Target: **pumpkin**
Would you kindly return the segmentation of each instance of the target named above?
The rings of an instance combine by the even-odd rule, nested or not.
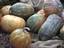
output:
[[[2,29],[6,31],[7,32],[11,32],[16,29],[19,28],[24,28],[25,26],[25,20],[23,18],[17,17],[13,15],[6,15],[2,17],[1,21],[1,25]]]
[[[10,14],[16,15],[22,17],[22,18],[26,18],[33,14],[34,12],[34,10],[32,6],[31,5],[18,2],[19,3],[17,3],[13,5],[12,6],[10,9]]]
[[[11,6],[12,5],[8,5],[4,6],[1,10],[3,15],[9,15],[10,10]]]
[[[38,31],[42,24],[43,24],[47,17],[46,17],[43,9],[41,10],[37,13],[28,18],[27,22],[27,26],[31,29],[31,32],[38,33]]]
[[[64,24],[60,30],[60,32],[59,37],[64,40]]]
[[[10,43],[13,47],[18,48],[26,48],[30,47],[32,41],[31,40],[30,34],[27,32],[25,31],[27,30],[21,29],[17,29],[15,30],[11,33],[11,34],[9,38],[10,38]]]
[[[40,40],[48,40],[55,36],[58,32],[58,31],[61,27],[63,25],[63,21],[58,15],[54,14],[50,15],[49,16],[45,22],[44,21],[44,25],[43,23],[40,29],[39,28],[38,35]]]

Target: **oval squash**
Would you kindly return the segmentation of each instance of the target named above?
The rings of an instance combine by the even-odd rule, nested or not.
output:
[[[17,17],[13,15],[6,15],[2,17],[1,21],[1,25],[2,29],[8,32],[12,32],[14,30],[18,28],[24,28],[25,26],[25,20],[23,18]]]
[[[44,23],[39,30],[38,35],[39,35],[39,39],[43,40],[47,40],[52,38],[53,37],[57,34],[59,29],[60,29],[63,24],[63,20],[57,15],[55,14],[51,14],[53,15],[50,15]]]
[[[29,33],[27,31],[26,33],[24,29],[17,29],[13,31],[10,36],[10,42],[13,47],[18,48],[28,48],[31,44],[31,38]]]
[[[28,4],[20,3],[21,2],[13,4],[11,8],[10,9],[10,14],[12,14],[23,18],[27,18],[28,17],[34,13],[34,10],[32,6]]]
[[[31,29],[31,32],[38,33],[38,31],[42,24],[43,24],[47,17],[46,17],[43,9],[41,10],[37,13],[28,18],[27,22],[27,26]]]

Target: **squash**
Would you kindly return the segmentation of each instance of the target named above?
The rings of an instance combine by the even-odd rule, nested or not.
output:
[[[12,5],[8,5],[4,6],[1,10],[2,14],[5,15],[9,15],[10,10],[11,6]]]
[[[51,14],[53,15],[49,15],[49,16],[45,22],[44,21],[44,25],[43,23],[40,29],[39,28],[38,35],[40,40],[48,40],[55,36],[56,35],[63,24],[63,20],[57,15],[55,14]]]
[[[24,28],[25,26],[25,20],[23,18],[17,17],[13,15],[6,15],[2,17],[1,21],[1,25],[2,29],[6,31],[7,32],[11,32],[16,29],[19,28]]]
[[[30,35],[26,30],[22,29],[17,29],[15,30],[11,33],[9,38],[10,40],[10,44],[15,48],[26,48],[30,47],[32,41],[31,40],[31,36]]]
[[[38,33],[38,31],[42,24],[43,24],[47,17],[46,17],[43,9],[41,10],[35,14],[28,18],[27,22],[27,26],[31,29],[31,32]]]
[[[60,32],[59,37],[64,40],[64,24],[60,30]]]
[[[11,8],[10,9],[10,14],[12,14],[23,18],[27,18],[28,17],[34,13],[34,10],[32,6],[31,5],[18,2],[18,3],[13,4]]]

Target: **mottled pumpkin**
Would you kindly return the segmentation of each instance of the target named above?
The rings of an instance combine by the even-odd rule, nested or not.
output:
[[[51,14],[53,15],[50,15],[44,23],[43,25],[42,23],[42,25],[38,32],[39,38],[41,40],[48,40],[55,36],[58,32],[60,28],[61,28],[63,24],[63,20],[57,15],[55,14]]]
[[[46,19],[47,17],[45,15],[44,10],[40,10],[39,12],[35,14],[28,18],[27,22],[27,26],[32,30],[30,31],[37,33],[39,29]],[[41,11],[41,12],[40,13],[40,11]]]
[[[24,18],[28,17],[34,13],[34,9],[33,8],[30,4],[26,4],[18,2],[19,3],[17,3],[13,5],[12,6],[10,9],[10,14],[16,15],[21,17]]]
[[[9,15],[10,10],[11,6],[12,5],[8,5],[4,6],[1,10],[2,14],[5,15]]]
[[[25,26],[25,20],[23,18],[17,17],[13,15],[6,15],[2,17],[1,21],[1,25],[2,29],[8,32],[12,32],[14,30],[18,28],[24,28]]]
[[[18,48],[26,48],[30,47],[31,43],[31,38],[29,33],[27,32],[25,31],[27,30],[21,29],[17,29],[13,31],[10,36],[10,42],[13,47]]]

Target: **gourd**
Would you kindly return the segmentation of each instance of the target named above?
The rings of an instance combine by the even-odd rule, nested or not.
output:
[[[1,26],[3,30],[7,32],[11,32],[16,29],[19,28],[24,28],[25,26],[25,20],[23,18],[17,17],[13,15],[6,15],[2,17],[1,22]]]
[[[38,33],[38,31],[41,26],[45,21],[47,17],[46,17],[43,9],[41,10],[35,14],[28,18],[27,22],[27,26],[31,29],[31,32]]]
[[[60,32],[59,37],[64,40],[64,24],[60,30]]]
[[[44,21],[44,25],[43,23],[40,29],[39,28],[38,35],[40,40],[48,40],[55,36],[58,32],[60,28],[61,28],[63,24],[63,20],[57,15],[56,14],[53,14],[49,15],[49,16],[45,22]]]
[[[22,29],[17,29],[13,31],[10,36],[10,43],[13,47],[18,48],[26,48],[30,47],[32,41],[31,40],[31,36],[30,35],[26,30]]]
[[[2,7],[1,11],[3,15],[9,15],[10,10],[11,6],[12,5],[7,5],[3,7]]]
[[[26,4],[18,2],[18,3],[13,4],[11,8],[10,9],[10,14],[12,14],[23,18],[27,18],[28,17],[34,13],[34,9],[33,8],[30,4]]]

